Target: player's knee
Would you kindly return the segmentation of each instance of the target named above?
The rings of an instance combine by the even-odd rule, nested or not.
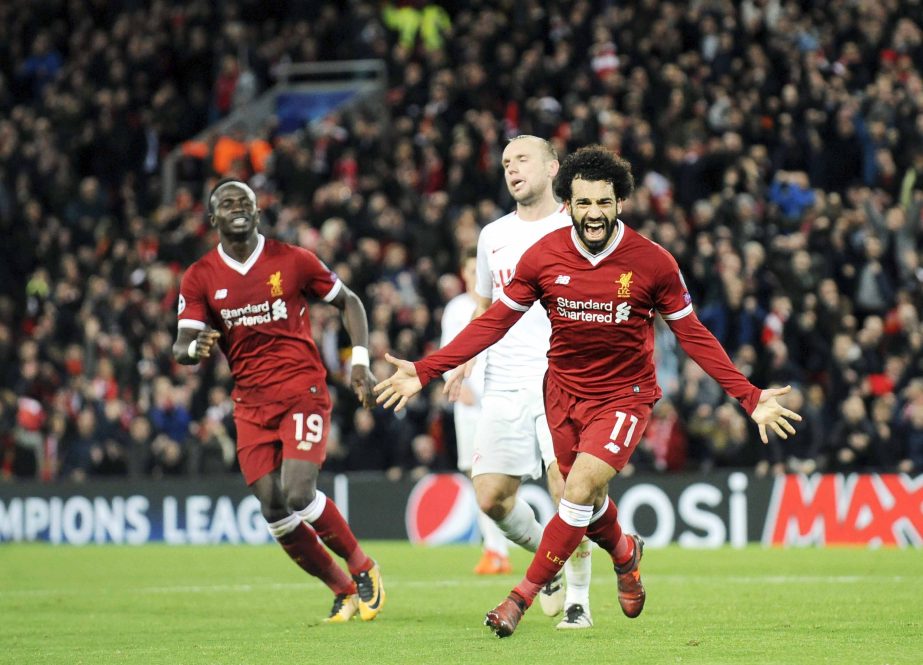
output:
[[[267,491],[261,491],[257,488],[254,488],[254,495],[259,501],[261,514],[268,523],[273,523],[287,516],[290,512],[284,502],[280,493],[272,491],[272,487]]]
[[[493,520],[497,521],[505,517],[508,511],[504,510],[502,504],[494,502],[485,502],[480,504],[481,510],[489,517]]]
[[[296,487],[294,488],[289,488],[285,491],[287,508],[291,511],[296,511],[304,509],[313,502],[316,495],[315,491],[313,487]]]
[[[563,497],[572,503],[580,505],[593,505],[600,494],[601,490],[591,479],[571,475],[565,484]]]
[[[281,505],[263,504],[261,502],[261,514],[268,524],[272,524],[286,517],[291,512]]]
[[[498,492],[491,492],[477,493],[477,499],[480,510],[493,520],[499,520],[506,516],[512,508],[512,500]]]

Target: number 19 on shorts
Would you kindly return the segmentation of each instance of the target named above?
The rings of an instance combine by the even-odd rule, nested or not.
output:
[[[322,438],[324,421],[322,415],[314,413],[307,415],[303,413],[292,413],[295,424],[295,438],[298,442],[297,448],[300,450],[311,450],[313,444],[320,442]]]
[[[603,446],[609,451],[614,454],[619,454],[623,446],[627,448],[631,443],[633,434],[639,419],[634,415],[627,414],[621,411],[615,411],[615,424],[609,436],[610,441]],[[625,434],[621,444],[619,444],[623,427],[627,419],[630,424]]]

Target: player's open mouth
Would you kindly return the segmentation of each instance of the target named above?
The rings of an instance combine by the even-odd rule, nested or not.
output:
[[[588,222],[584,224],[584,235],[586,240],[594,242],[603,240],[605,238],[606,230],[606,225],[602,222]]]
[[[511,181],[511,185],[514,189],[525,183],[526,182],[522,179],[515,179]]]

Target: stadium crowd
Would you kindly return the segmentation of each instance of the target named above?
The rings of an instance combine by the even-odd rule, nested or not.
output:
[[[743,413],[697,365],[682,358],[666,325],[657,325],[658,371],[664,394],[633,467],[669,471],[720,466],[753,467],[760,473],[877,470],[923,473],[923,227],[923,4],[918,0],[782,0],[604,1],[481,0],[462,3],[190,0],[0,3],[0,394],[0,467],[4,478],[74,479],[224,472],[236,465],[227,365],[220,357],[189,369],[172,361],[178,281],[183,269],[217,242],[204,210],[204,192],[218,176],[247,178],[261,198],[265,233],[313,249],[365,301],[370,317],[372,370],[380,378],[390,374],[383,353],[416,359],[438,344],[442,306],[464,287],[455,272],[460,253],[476,244],[479,228],[512,208],[499,161],[506,138],[526,132],[551,139],[561,154],[598,141],[631,161],[639,187],[621,218],[677,256],[700,317],[756,385],[793,383],[789,407],[805,415],[796,438],[762,447]],[[283,135],[269,122],[255,141],[260,148],[217,162],[213,149],[182,158],[180,186],[169,204],[163,204],[160,171],[165,155],[272,84],[275,64],[351,58],[382,58],[389,73],[383,108],[337,111],[302,131]],[[315,336],[330,373],[338,429],[330,437],[326,470],[386,470],[392,477],[454,467],[450,408],[435,385],[402,414],[363,411],[345,384],[349,348],[336,311],[320,303],[311,309]]]

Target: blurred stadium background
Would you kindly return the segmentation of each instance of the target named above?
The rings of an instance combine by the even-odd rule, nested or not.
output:
[[[512,208],[498,161],[506,138],[525,132],[550,138],[563,155],[586,143],[604,143],[632,161],[639,187],[622,219],[676,255],[702,319],[754,383],[796,385],[788,405],[806,416],[796,438],[762,447],[744,415],[696,365],[683,357],[666,326],[658,328],[658,372],[665,396],[629,469],[612,487],[624,514],[654,544],[695,546],[827,543],[916,546],[923,542],[919,481],[923,466],[923,266],[920,261],[923,197],[923,4],[918,1],[703,0],[688,2],[489,0],[434,2],[199,0],[16,0],[0,4],[0,529],[0,541],[105,542],[264,542],[268,537],[236,471],[228,369],[221,357],[190,370],[172,361],[177,289],[182,269],[217,242],[204,214],[204,193],[222,175],[248,179],[261,198],[265,233],[312,249],[364,298],[370,316],[373,371],[385,377],[384,350],[415,359],[437,345],[442,307],[463,288],[454,268],[483,225]],[[469,498],[456,476],[451,410],[435,385],[402,415],[361,411],[343,382],[348,345],[334,311],[319,303],[311,314],[336,403],[324,484],[348,512],[359,537],[445,542],[473,540]],[[543,490],[529,487],[537,511],[549,510]]]

